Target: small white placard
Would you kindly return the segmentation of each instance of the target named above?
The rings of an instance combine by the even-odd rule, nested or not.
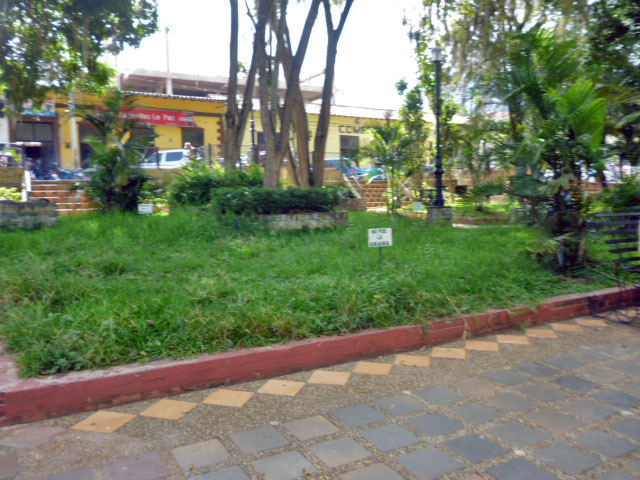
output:
[[[153,204],[138,204],[138,213],[141,214],[153,214]]]
[[[368,229],[368,247],[385,247],[392,246],[392,228],[379,228],[377,229]]]

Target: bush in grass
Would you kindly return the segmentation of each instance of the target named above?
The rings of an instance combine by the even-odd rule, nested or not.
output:
[[[623,183],[614,186],[610,186],[601,192],[598,199],[604,204],[607,209],[618,212],[622,211],[637,210],[640,208],[640,180],[634,177],[627,177]]]
[[[209,204],[212,199],[212,193],[215,189],[222,188],[257,187],[262,185],[263,174],[260,168],[254,164],[244,171],[235,170],[227,171],[220,169],[210,169],[201,164],[193,163],[181,171],[169,187],[168,192],[170,203],[177,205],[199,206]]]
[[[248,215],[271,214],[284,214],[304,212],[325,212],[334,210],[343,197],[338,189],[328,188],[312,188],[308,189],[296,188],[291,188],[284,190],[279,190],[255,187],[256,188],[221,188],[212,191],[212,203],[216,212],[220,215]]]

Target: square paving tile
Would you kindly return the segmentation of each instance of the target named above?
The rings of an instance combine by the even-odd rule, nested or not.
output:
[[[611,357],[602,353],[594,351],[585,347],[577,351],[566,354],[583,361],[590,362],[599,362],[609,360]]]
[[[431,358],[427,356],[418,355],[398,354],[395,358],[395,364],[408,366],[429,367],[430,365]]]
[[[164,419],[177,420],[181,419],[184,415],[193,409],[198,404],[192,402],[176,401],[168,399],[162,399],[140,413],[141,416],[145,416]]]
[[[614,469],[606,473],[595,478],[595,480],[636,480],[638,478],[628,473],[618,469]]]
[[[606,327],[607,325],[606,321],[596,319],[580,318],[576,318],[575,321],[578,325],[590,327]]]
[[[335,467],[343,465],[369,457],[370,453],[363,447],[351,438],[344,437],[312,445],[309,448],[321,461],[329,467]]]
[[[501,384],[507,386],[514,386],[531,380],[531,378],[527,376],[519,374],[510,370],[500,370],[491,372],[485,374],[485,376],[493,381]]]
[[[401,396],[397,396],[381,399],[376,401],[375,404],[392,414],[397,415],[403,415],[425,410],[427,407],[420,401],[405,395]]]
[[[561,410],[580,417],[591,420],[600,420],[617,413],[617,411],[586,399],[577,399],[561,407]]]
[[[254,394],[253,392],[249,392],[227,389],[218,389],[209,395],[202,403],[222,406],[237,407],[242,407]]]
[[[136,415],[116,412],[104,411],[98,411],[72,427],[73,429],[80,430],[104,433],[112,433],[136,417]]]
[[[466,459],[474,463],[479,463],[486,460],[508,453],[508,450],[493,442],[487,439],[474,434],[467,436],[454,439],[447,442],[444,445]]]
[[[568,375],[553,380],[554,383],[564,388],[577,392],[583,392],[591,390],[600,386],[599,384],[581,378],[577,376],[572,375]]]
[[[456,402],[464,399],[465,398],[448,387],[439,386],[415,392],[414,393],[428,402],[437,405],[443,405],[449,403]]]
[[[584,425],[584,422],[573,417],[562,413],[554,409],[548,409],[533,413],[523,415],[524,419],[533,423],[541,426],[547,430],[554,433],[562,433]]]
[[[587,367],[576,370],[575,373],[580,376],[589,380],[597,382],[606,384],[611,383],[624,378],[624,375],[620,373],[605,367],[606,366],[587,366]]]
[[[603,402],[613,406],[625,409],[631,409],[640,404],[640,398],[617,390],[610,389],[594,395],[593,397]]]
[[[539,404],[521,396],[510,392],[503,393],[500,393],[492,397],[487,398],[486,402],[502,410],[516,413],[528,410],[538,406]]]
[[[338,431],[337,427],[320,415],[289,422],[284,424],[285,428],[300,440],[304,441],[322,436],[329,435]]]
[[[550,324],[553,330],[564,332],[584,332],[584,331],[579,325],[568,323],[552,323]]]
[[[432,480],[444,475],[455,471],[464,467],[464,465],[432,446],[413,452],[409,454],[396,457],[396,461],[412,473],[421,480]]]
[[[407,422],[419,431],[426,435],[431,437],[450,434],[459,431],[464,427],[462,423],[456,421],[440,413],[433,413],[408,419]]]
[[[295,451],[291,451],[268,457],[252,462],[254,469],[259,473],[263,475],[263,480],[289,480],[299,478],[303,478],[317,471],[313,465],[304,457],[299,453]]]
[[[456,389],[467,395],[482,395],[496,391],[496,385],[488,380],[483,378],[473,377],[458,382],[452,386]]]
[[[284,396],[296,396],[305,384],[305,382],[301,382],[288,380],[283,380],[273,379],[267,381],[263,386],[258,389],[259,393]]]
[[[585,366],[585,364],[573,358],[568,357],[564,356],[557,356],[545,360],[545,362],[556,367],[567,370],[573,370]]]
[[[16,452],[12,451],[0,451],[0,480],[6,480],[14,478],[18,473],[18,457]]]
[[[484,351],[493,352],[499,352],[499,344],[496,342],[485,341],[475,340],[466,341],[465,348],[468,350]]]
[[[611,458],[615,458],[623,456],[637,449],[636,445],[620,437],[605,432],[601,430],[594,430],[580,435],[574,438],[574,441],[588,450],[599,453]]]
[[[151,480],[166,476],[169,473],[158,452],[142,455],[135,455],[118,459],[103,466],[103,470],[106,480]]]
[[[629,383],[626,383],[618,387],[622,389],[623,390],[624,390],[628,393],[636,395],[640,395],[640,382],[633,382]]]
[[[508,462],[500,464],[487,470],[487,472],[499,480],[558,480],[558,477],[543,469],[529,461],[522,458],[517,458]]]
[[[546,338],[553,339],[558,338],[556,333],[552,330],[548,329],[532,328],[525,329],[525,333],[528,337],[533,338]]]
[[[384,376],[389,375],[392,369],[393,365],[391,364],[372,362],[367,362],[363,361],[357,363],[352,372],[356,373],[374,375],[380,375]]]
[[[63,428],[40,426],[30,426],[14,432],[0,440],[0,445],[3,446],[28,449],[33,449],[47,442],[60,433],[64,431]]]
[[[545,440],[549,437],[546,434],[527,426],[520,422],[515,421],[510,423],[509,423],[492,428],[488,432],[499,438],[503,441],[511,445],[519,447],[523,447],[535,444]]]
[[[640,442],[640,420],[633,418],[627,418],[609,425],[610,428],[631,438],[635,440]]]
[[[638,370],[638,366],[637,361],[617,361],[611,362],[605,364],[606,367],[614,370],[622,374],[635,376],[640,375],[640,371]]]
[[[384,415],[372,407],[366,404],[358,404],[336,410],[332,412],[338,419],[350,427],[355,428],[371,424],[387,418]]]
[[[362,436],[380,450],[386,452],[419,442],[419,438],[404,428],[397,424],[391,424],[363,431],[359,433]]]
[[[190,480],[250,480],[249,478],[240,467],[236,466],[226,468],[212,472],[204,474],[193,476],[188,479]]]
[[[340,476],[340,480],[405,480],[399,474],[383,464],[378,463],[350,472],[346,473]]]
[[[545,448],[537,451],[532,454],[534,457],[556,468],[569,475],[577,475],[601,463],[598,459],[579,450],[565,443],[557,443]]]
[[[231,434],[230,436],[232,440],[240,449],[244,454],[251,454],[288,445],[289,443],[276,429],[270,426],[248,430]]]
[[[557,369],[536,363],[529,363],[517,367],[518,370],[529,375],[540,378],[552,376],[557,375],[561,373],[561,371]]]
[[[468,403],[450,407],[449,410],[455,415],[472,424],[480,424],[492,421],[504,415],[500,412],[479,403]]]
[[[307,383],[317,384],[336,385],[340,385],[342,386],[346,384],[351,375],[352,374],[349,372],[329,371],[319,370],[315,370],[312,374]]]
[[[434,358],[463,359],[467,358],[466,357],[466,350],[461,348],[434,347],[432,350],[431,355]]]
[[[541,382],[536,382],[519,388],[519,391],[528,396],[544,402],[555,402],[569,396],[569,394],[557,388]]]
[[[222,462],[229,458],[229,454],[220,441],[216,439],[200,442],[172,449],[172,453],[178,463],[183,470],[188,471],[194,468],[199,468],[214,465]]]
[[[523,345],[529,345],[530,343],[529,339],[525,336],[521,335],[496,335],[496,339],[498,343],[504,344]]]
[[[37,479],[39,480],[95,480],[94,472],[89,468],[79,468]],[[0,470],[0,479],[6,478],[2,476],[2,470]]]

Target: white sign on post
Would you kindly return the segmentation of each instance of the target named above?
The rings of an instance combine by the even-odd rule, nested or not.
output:
[[[368,229],[368,247],[385,247],[392,246],[392,228],[379,228],[377,229]]]
[[[141,214],[153,214],[153,204],[138,204],[138,213]]]

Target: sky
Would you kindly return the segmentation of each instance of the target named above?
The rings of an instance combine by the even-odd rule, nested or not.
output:
[[[416,79],[416,64],[408,35],[408,27],[402,23],[405,14],[415,17],[422,0],[355,0],[339,43],[334,89],[335,104],[390,109],[398,109],[403,101],[394,88],[397,81],[404,79],[411,85]],[[138,49],[128,48],[109,62],[124,72],[139,68],[166,71],[167,65],[165,26],[169,28],[169,61],[171,72],[215,76],[228,76],[230,20],[229,4],[228,0],[159,0],[159,32],[143,40]],[[301,80],[319,73],[324,69],[326,46],[324,11],[320,9],[301,74]],[[247,16],[244,2],[240,0],[240,60],[249,65],[251,53],[252,28]],[[293,43],[295,48],[306,14],[305,3],[290,2],[289,23]],[[312,85],[322,85],[323,77],[319,75],[308,82]]]

